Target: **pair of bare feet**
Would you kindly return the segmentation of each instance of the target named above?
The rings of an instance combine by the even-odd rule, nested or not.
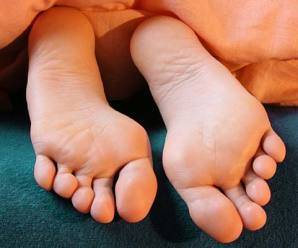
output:
[[[165,122],[168,132],[163,157],[164,169],[170,181],[186,203],[193,221],[203,230],[220,242],[229,242],[235,240],[240,234],[244,227],[250,230],[257,230],[266,223],[266,214],[262,207],[270,200],[270,190],[265,180],[271,178],[275,172],[277,162],[281,162],[285,156],[285,147],[282,141],[272,129],[266,113],[261,103],[248,93],[232,75],[205,50],[191,29],[177,20],[169,17],[154,17],[141,24],[135,32],[131,42],[131,52],[134,62],[145,77]],[[55,191],[59,195],[65,198],[71,198],[74,208],[83,213],[90,213],[95,220],[102,223],[112,222],[115,208],[121,217],[130,223],[142,220],[148,213],[154,200],[157,188],[157,182],[153,171],[149,141],[146,132],[139,124],[111,108],[106,100],[94,52],[94,36],[92,28],[84,16],[74,9],[54,8],[38,17],[31,31],[29,45],[30,60],[27,95],[28,104],[32,127],[31,131],[32,141],[36,154],[35,179],[42,188]],[[113,191],[114,176],[119,174]],[[80,35],[76,34],[79,25]]]

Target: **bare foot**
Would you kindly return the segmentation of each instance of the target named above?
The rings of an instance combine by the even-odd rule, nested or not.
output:
[[[155,197],[157,185],[152,166],[150,147],[146,132],[141,126],[131,119],[112,109],[108,104],[105,98],[103,88],[95,58],[93,30],[86,18],[78,11],[66,8],[54,8],[40,15],[31,31],[29,44],[30,64],[27,97],[31,121],[31,134],[33,146],[36,154],[36,162],[34,172],[37,183],[46,190],[53,190],[62,197],[71,198],[74,208],[83,213],[90,213],[96,221],[104,223],[112,221],[116,207],[120,216],[128,222],[136,222],[142,220],[148,213]],[[115,197],[112,189],[114,177],[119,171],[119,176],[115,185]]]
[[[266,223],[266,213],[262,207],[270,201],[270,189],[264,179],[268,179],[274,175],[277,162],[281,162],[285,156],[285,147],[281,139],[272,129],[264,108],[253,96],[248,93],[226,68],[216,61],[203,47],[192,30],[178,20],[168,17],[156,17],[142,23],[134,34],[131,45],[132,56],[136,64],[149,83],[150,88],[162,114],[168,130],[163,158],[165,172],[171,182],[188,206],[191,217],[198,226],[214,238],[222,242],[230,242],[236,239],[241,233],[243,226],[251,231],[259,229]]]

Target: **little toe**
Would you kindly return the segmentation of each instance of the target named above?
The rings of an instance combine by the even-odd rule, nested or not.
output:
[[[59,195],[64,198],[70,198],[78,187],[78,182],[76,178],[68,168],[60,165],[58,165],[58,171],[56,176],[54,180],[53,187],[54,191]]]
[[[242,219],[242,221],[245,227],[246,228],[252,231],[258,230],[264,226],[267,218],[264,209],[256,203],[251,201],[244,190],[241,184],[239,184],[239,185],[229,189],[225,189],[225,193],[231,200],[234,203],[238,210]]]
[[[254,159],[252,166],[255,173],[260,177],[266,180],[267,180],[273,177],[276,171],[277,164],[275,160],[270,156],[267,155],[263,153],[264,154],[261,154]]]
[[[92,182],[92,178],[88,176],[81,176],[77,175],[76,177],[78,181],[78,187],[77,189],[72,196],[72,203],[73,205],[79,212],[84,213],[89,213],[90,211],[91,205],[94,198],[94,192],[91,187]]]
[[[190,215],[195,224],[201,228],[204,231],[217,240],[221,242],[226,243],[231,242],[237,239],[240,235],[242,231],[242,224],[241,219],[235,207],[231,201],[223,194],[216,188],[211,186],[201,186],[181,190],[177,189],[179,193],[186,203],[189,209]]]
[[[270,200],[271,196],[271,192],[267,182],[258,176],[250,169],[246,174],[242,180],[245,185],[246,192],[250,199],[256,203],[262,206],[265,206]]]
[[[124,219],[129,222],[136,222],[140,221],[145,218],[149,211],[152,205],[156,195],[157,189],[157,182],[152,166],[150,158],[144,158],[130,162],[121,169],[115,188],[117,210],[120,216]]]
[[[34,175],[35,179],[39,186],[48,191],[52,189],[55,176],[56,172],[56,167],[54,163],[48,157],[41,155],[37,155],[34,170]]]
[[[272,130],[270,130],[265,136],[263,142],[263,150],[277,162],[282,162],[284,159],[286,155],[286,148],[284,143],[280,137]]]
[[[98,178],[100,179],[95,179],[93,182],[93,188],[95,193],[95,197],[92,204],[90,212],[92,217],[98,222],[101,223],[109,223],[113,220],[115,211],[115,202],[113,193],[112,189],[113,183],[113,179],[111,178]]]

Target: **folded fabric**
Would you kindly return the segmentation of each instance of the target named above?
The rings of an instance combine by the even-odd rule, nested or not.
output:
[[[101,12],[106,11],[117,11],[137,7],[155,12],[160,10],[164,10],[172,12],[195,31],[204,45],[212,55],[229,68],[232,72],[251,93],[264,103],[287,105],[298,105],[298,0],[268,0],[250,1],[244,0],[232,1],[212,0],[208,1],[202,0],[140,0],[136,6],[134,0],[121,0],[116,1],[110,0],[22,0],[1,0],[0,5],[0,49],[11,43],[27,29],[39,13],[55,5],[75,7],[82,10],[87,15],[94,27],[96,34],[100,33],[97,29],[101,29],[97,23],[101,23]],[[129,15],[126,15],[128,22],[132,19]],[[118,25],[113,25],[112,29],[117,29]],[[122,18],[119,26],[123,24]],[[136,14],[131,11],[132,16]],[[0,58],[0,68],[2,63]]]
[[[212,0],[142,0],[140,7],[152,11],[169,11],[173,13],[192,28],[197,34],[204,45],[213,55],[230,69],[250,92],[260,100],[265,103],[270,103],[288,105],[298,105],[298,0],[262,0],[254,1],[240,0],[234,1]]]
[[[10,43],[25,31],[39,13],[46,10],[55,5],[58,6],[70,6],[76,8],[87,10],[102,11],[113,11],[122,10],[130,8],[134,5],[135,0],[67,0],[1,0],[0,3],[0,49],[6,46]]]

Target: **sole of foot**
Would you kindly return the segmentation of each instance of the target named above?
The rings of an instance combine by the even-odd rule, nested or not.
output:
[[[202,45],[194,32],[187,26],[174,18],[159,16],[146,21],[140,25],[134,34],[131,43],[131,49],[133,60],[148,82],[153,96],[159,108],[164,120],[168,131],[163,156],[164,169],[170,181],[188,206],[190,215],[196,224],[213,238],[224,243],[230,242],[238,238],[244,227],[250,230],[257,230],[264,226],[266,219],[266,213],[262,207],[270,201],[270,189],[265,179],[269,179],[274,175],[277,163],[282,161],[285,156],[285,146],[281,139],[272,129],[268,117],[264,108],[260,102],[247,92],[226,68],[212,57]]]

